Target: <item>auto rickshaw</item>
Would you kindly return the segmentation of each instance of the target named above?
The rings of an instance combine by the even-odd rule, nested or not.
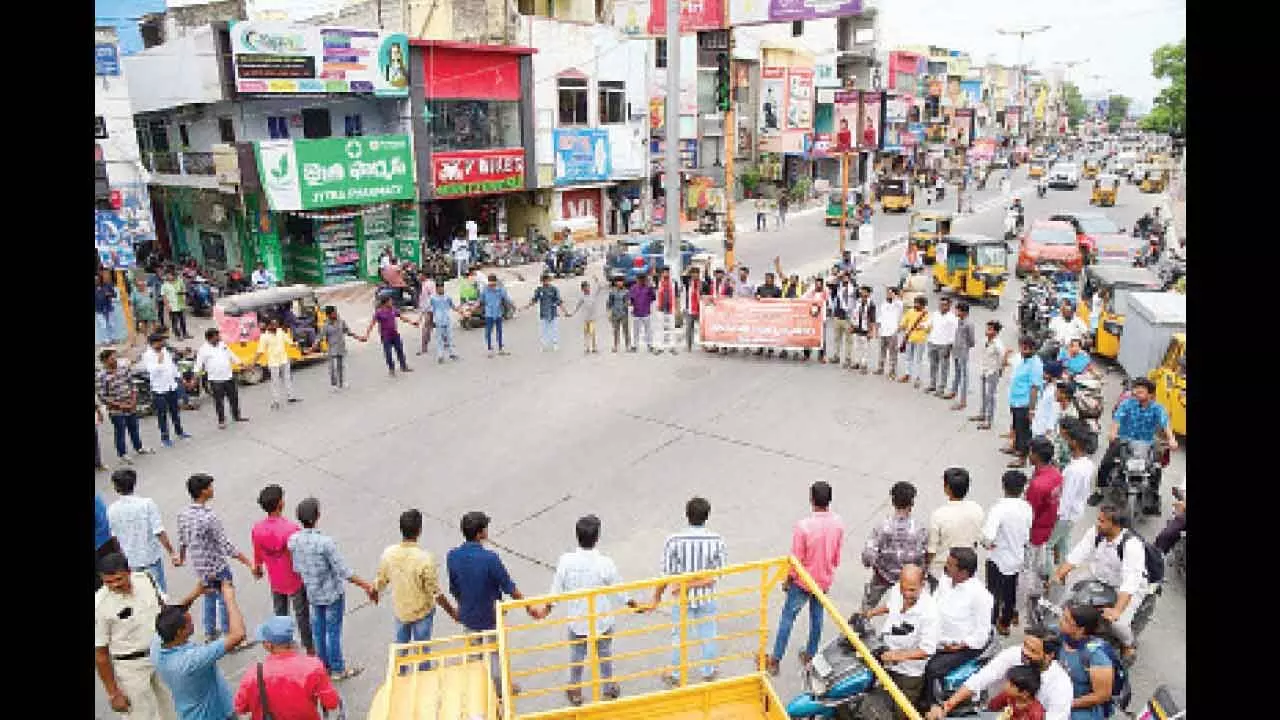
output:
[[[1148,373],[1148,378],[1156,384],[1155,401],[1166,410],[1172,431],[1178,436],[1185,437],[1186,433],[1186,333],[1175,333],[1170,341],[1161,365]]]
[[[1147,193],[1159,193],[1164,191],[1168,182],[1168,170],[1156,168],[1148,168],[1144,173],[1139,185],[1140,192]]]
[[[1110,174],[1100,174],[1094,179],[1092,192],[1089,204],[1101,207],[1113,207],[1116,203],[1120,181],[1117,175]]]
[[[1099,163],[1092,161],[1086,160],[1083,165],[1082,175],[1084,179],[1091,180],[1097,178],[1101,171],[1101,167]]]
[[[889,178],[880,180],[879,187],[881,207],[884,212],[896,211],[905,212],[912,208],[912,194],[910,182],[905,178]]]
[[[861,189],[850,188],[844,206],[845,221],[847,226],[858,223],[856,217],[858,209],[863,202]],[[835,226],[840,225],[841,207],[841,191],[837,189],[829,192],[825,216],[825,224]]]
[[[954,216],[950,212],[928,210],[915,212],[909,217],[908,228],[908,241],[924,251],[924,264],[933,264],[936,259],[936,244],[940,238],[950,234]]]
[[[1083,286],[1077,305],[1077,314],[1085,324],[1094,330],[1091,352],[1095,356],[1115,361],[1118,357],[1129,293],[1161,290],[1162,282],[1158,275],[1149,269],[1123,265],[1094,264],[1087,266],[1084,273]],[[1095,309],[1090,306],[1095,295],[1100,295],[1103,307]]]
[[[315,330],[317,340],[313,348],[302,348],[294,341],[292,328],[283,328],[290,335],[287,351],[291,363],[309,363],[327,359],[327,344],[321,331],[327,319],[320,307],[319,297],[313,288],[299,284],[293,286],[269,288],[220,298],[214,306],[213,319],[234,358],[232,367],[235,378],[243,385],[259,384],[265,377],[264,368],[256,362],[258,342],[267,317],[275,314],[283,305],[290,305],[301,324]]]
[[[1003,240],[983,235],[966,233],[947,235],[940,242],[939,247],[945,245],[946,256],[933,265],[933,281],[935,293],[945,289],[956,295],[983,303],[992,309],[997,309],[1007,281],[1007,250]]]
[[[1031,159],[1028,165],[1028,178],[1033,179],[1042,177],[1046,174],[1048,167],[1048,163],[1047,159],[1040,157],[1036,157]]]

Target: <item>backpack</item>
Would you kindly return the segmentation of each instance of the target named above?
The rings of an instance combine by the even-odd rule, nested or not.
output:
[[[1144,554],[1145,573],[1149,583],[1155,584],[1162,583],[1165,578],[1165,564],[1163,554],[1140,535],[1130,529],[1123,529],[1121,536],[1121,540],[1117,548],[1117,554],[1122,562],[1124,547],[1129,537],[1137,538],[1143,546]],[[1101,544],[1103,537],[1099,532],[1095,537],[1095,548]]]
[[[1112,690],[1111,699],[1102,705],[1104,716],[1111,717],[1118,706],[1121,710],[1127,709],[1131,696],[1130,678],[1128,669],[1121,660],[1120,656],[1111,643],[1104,639],[1092,636],[1085,644],[1083,649],[1088,651],[1101,650],[1106,654],[1114,670],[1114,680]]]

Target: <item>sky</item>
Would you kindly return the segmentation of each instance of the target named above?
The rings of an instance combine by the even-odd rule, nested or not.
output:
[[[1066,79],[1077,84],[1085,95],[1101,94],[1107,90],[1135,99],[1140,106],[1149,108],[1154,97],[1167,82],[1151,77],[1151,53],[1161,45],[1177,42],[1186,36],[1185,0],[1068,0],[1061,2],[1032,0],[878,0],[880,47],[887,50],[901,45],[930,44],[968,52],[975,64],[986,63],[992,54],[1000,65],[1018,63],[1018,38],[998,35],[996,28],[1013,29],[1050,25],[1050,30],[1026,37],[1022,59],[1034,68],[1046,69],[1056,62],[1089,61],[1071,68]]]

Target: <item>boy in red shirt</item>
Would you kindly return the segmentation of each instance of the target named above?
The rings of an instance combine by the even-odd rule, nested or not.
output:
[[[309,604],[301,577],[293,568],[292,561],[287,545],[289,537],[300,530],[300,525],[281,516],[284,507],[282,487],[272,483],[262,489],[257,502],[267,514],[265,518],[254,525],[251,532],[255,571],[260,575],[264,563],[272,595],[274,614],[278,616],[288,616],[288,606],[292,603],[302,642],[308,655],[315,654],[309,611]]]
[[[1040,672],[1030,665],[1020,665],[1011,668],[1006,676],[1006,683],[1002,691],[990,701],[988,709],[993,711],[1004,710],[999,716],[999,720],[1045,720],[1045,712],[1043,706],[1035,697],[1041,685]]]
[[[1052,462],[1055,451],[1052,441],[1042,436],[1031,440],[1029,456],[1034,471],[1026,492],[1026,499],[1033,511],[1033,520],[1030,536],[1031,551],[1027,567],[1035,574],[1030,581],[1044,583],[1053,571],[1051,552],[1047,542],[1056,523],[1063,482],[1062,474]]]

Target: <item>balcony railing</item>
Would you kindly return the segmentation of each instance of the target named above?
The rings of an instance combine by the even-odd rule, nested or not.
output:
[[[142,158],[143,164],[149,171],[160,174],[212,176],[216,173],[212,153],[206,152],[189,152],[159,151],[157,152],[142,152]]]

